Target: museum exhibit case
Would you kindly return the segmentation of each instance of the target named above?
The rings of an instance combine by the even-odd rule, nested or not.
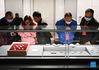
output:
[[[47,27],[46,25],[40,26],[34,25],[36,26],[30,26],[30,30],[29,28],[28,30],[29,26],[24,28],[27,28],[24,30],[21,25],[21,22],[19,26],[9,26],[10,24],[7,26],[2,25],[1,20],[0,23],[0,70],[46,70],[46,69],[49,70],[53,69],[57,70],[58,69],[62,70],[67,69],[73,70],[74,69],[78,70],[83,69],[88,69],[86,70],[95,69],[99,69],[99,27],[98,25],[90,27],[82,26],[80,26],[81,20],[84,16],[85,15],[85,11],[90,8],[94,10],[94,17],[98,22],[99,18],[99,0],[0,0],[0,20],[5,16],[6,12],[11,11],[13,14],[13,18],[15,18],[15,15],[17,12],[23,20],[26,15],[31,16],[32,20],[33,18],[33,22],[37,24],[34,20],[33,15],[34,12],[36,11],[42,14],[42,21],[46,22],[47,23]],[[70,12],[72,15],[72,19],[78,22],[76,27],[68,27],[68,25],[64,26],[56,26],[56,22],[63,18],[66,13]]]
[[[14,70],[21,70],[44,69],[59,69],[60,67],[60,70],[63,69],[71,69],[75,68],[79,69],[83,68],[94,69],[92,68],[98,69],[99,65],[99,44],[98,38],[95,42],[95,44],[85,45],[80,43],[80,34],[78,34],[82,32],[97,33],[98,35],[99,31],[98,29],[94,29],[94,27],[90,27],[89,29],[82,29],[83,27],[78,26],[73,29],[69,28],[70,27],[65,27],[61,26],[52,28],[53,27],[45,26],[35,26],[34,29],[29,29],[25,30],[21,29],[16,29],[16,27],[13,28],[15,29],[7,29],[3,27],[0,31],[1,34],[5,34],[5,39],[6,38],[8,41],[12,41],[9,43],[4,43],[3,45],[1,41],[0,52],[0,69],[7,70],[5,69]],[[20,41],[12,40],[14,41],[9,40],[13,37],[10,37],[7,35],[6,34],[13,33],[19,33],[19,32],[23,33],[28,32],[28,33],[30,32],[41,33],[40,38],[44,40],[40,40],[42,41],[45,40],[42,35],[43,33],[45,36],[46,32],[49,36],[49,32],[52,36],[50,37],[52,38],[51,41],[47,42],[47,40],[43,42],[40,43],[39,39],[38,42],[31,44],[30,41],[31,43],[30,39],[27,38],[27,41],[24,42],[19,40]],[[71,33],[69,32],[74,32],[75,34],[73,40],[69,43],[70,36],[66,37],[66,33]],[[62,33],[61,32],[65,33],[65,36],[64,38],[65,40],[63,44],[59,38],[58,33]],[[0,35],[3,37],[4,39],[4,35]],[[15,39],[17,38],[18,40],[18,37],[15,37]],[[41,30],[38,29],[41,28]],[[38,37],[37,35],[36,38]],[[47,36],[46,38],[48,38]]]

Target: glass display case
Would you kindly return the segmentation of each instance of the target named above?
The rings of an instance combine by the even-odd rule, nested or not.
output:
[[[8,68],[10,68],[10,70],[14,68],[21,70],[26,70],[34,68],[34,69],[41,68],[53,68],[57,69],[58,68],[62,69],[69,68],[98,68],[99,52],[99,48],[98,46],[99,42],[98,40],[99,28],[97,29],[94,28],[96,27],[91,27],[88,29],[82,29],[85,27],[81,26],[83,27],[78,26],[71,29],[72,28],[60,26],[56,27],[42,26],[34,26],[33,29],[27,29],[25,30],[21,28],[20,29],[16,29],[16,26],[13,26],[13,29],[8,27],[7,28],[3,27],[0,27],[1,28],[0,31],[2,41],[0,41],[0,66],[1,64],[0,68],[4,68],[4,66],[8,65]],[[83,32],[96,33],[97,35],[97,37],[95,43],[89,45],[83,44],[79,41],[82,39],[79,34]],[[30,34],[34,33],[36,34],[35,39],[36,40],[35,43],[31,43],[31,41],[28,37],[30,36],[27,36],[26,40],[21,40],[22,38],[21,33],[30,33]],[[61,37],[66,40],[63,42],[62,43],[60,38],[59,40],[60,35],[59,37],[58,33],[66,33],[64,34],[66,35]],[[73,37],[72,41],[69,42],[69,40],[71,36],[67,35],[66,34],[67,33],[69,33],[72,32],[74,33],[74,37]],[[91,66],[91,63],[93,62],[95,66]],[[23,34],[25,38],[25,36],[27,35]],[[11,35],[13,36],[9,36],[9,34]],[[21,37],[18,37],[19,35]],[[18,36],[16,36],[17,34]],[[48,38],[46,39],[44,38]],[[87,39],[86,37],[85,39]],[[46,33],[46,36],[45,35]],[[49,38],[49,41],[48,39]]]
[[[99,0],[0,0],[0,70],[47,70],[56,69],[54,70],[61,69],[59,70],[69,69],[71,70],[76,68],[76,70],[85,69],[87,68],[87,70],[92,69],[99,69],[99,21],[98,23],[99,17]]]

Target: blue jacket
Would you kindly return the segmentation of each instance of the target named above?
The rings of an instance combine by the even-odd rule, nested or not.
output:
[[[72,43],[72,42],[74,38],[75,32],[69,32],[68,31],[69,34],[69,39],[70,40],[66,41],[66,33],[68,32],[62,32],[57,32],[59,39],[59,41],[63,44],[68,44]],[[64,29],[66,25],[64,19],[62,19],[56,22],[56,26],[58,30]],[[72,22],[68,25],[67,26],[71,28],[69,29],[74,29],[72,30],[76,29],[77,25],[77,22],[76,21],[72,19]]]

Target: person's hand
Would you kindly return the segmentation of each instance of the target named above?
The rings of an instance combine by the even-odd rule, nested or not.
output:
[[[91,45],[91,42],[89,41],[84,44],[86,45]]]
[[[37,44],[38,44],[37,38],[35,37],[34,37],[36,45]]]
[[[54,43],[55,41],[55,39],[53,38],[51,38],[51,43]]]
[[[15,36],[17,34],[14,32],[10,32],[11,37],[12,36]]]

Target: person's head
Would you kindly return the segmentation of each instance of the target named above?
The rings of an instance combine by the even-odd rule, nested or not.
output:
[[[19,17],[19,13],[17,13],[16,12],[15,17]]]
[[[72,14],[69,12],[64,15],[64,20],[66,24],[70,24],[72,20]]]
[[[26,16],[25,15],[24,20],[22,24],[23,25],[35,25],[33,22],[32,18],[30,16]]]
[[[85,19],[86,21],[90,21],[91,19],[92,17],[93,19],[94,14],[94,10],[92,9],[87,9],[85,12]]]
[[[5,13],[5,17],[8,22],[12,22],[13,20],[13,13],[10,11],[9,11]]]
[[[41,13],[37,11],[35,11],[32,16],[33,16],[33,17],[35,21],[36,23],[37,21],[37,23],[41,21],[42,17],[41,18]]]
[[[85,16],[89,17],[93,17],[94,15],[94,10],[92,9],[87,9],[85,12]]]

